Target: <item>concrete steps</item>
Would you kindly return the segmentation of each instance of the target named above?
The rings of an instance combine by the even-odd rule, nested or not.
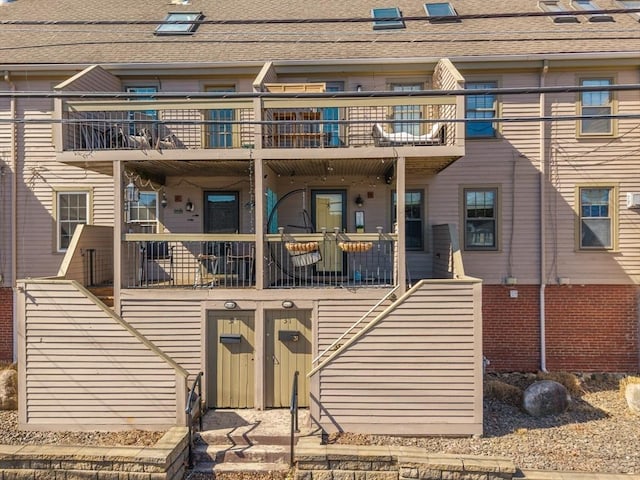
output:
[[[276,463],[258,463],[252,462],[230,463],[200,463],[194,468],[186,478],[189,480],[207,480],[211,479],[224,480],[284,480],[287,476],[289,472],[289,468],[288,464]]]

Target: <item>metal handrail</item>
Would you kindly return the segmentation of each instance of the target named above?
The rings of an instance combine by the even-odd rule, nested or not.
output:
[[[297,371],[293,375],[292,389],[290,403],[291,422],[290,443],[290,466],[292,467],[294,464],[294,445],[295,433],[299,433],[298,418],[298,382],[299,372]]]
[[[201,401],[202,397],[201,380],[204,372],[199,372],[194,381],[188,395],[185,410],[187,416],[188,428],[188,436],[189,440],[188,445],[188,458],[189,466],[192,467],[193,457],[193,423],[194,411],[197,406],[197,412],[199,423],[199,429],[201,432],[203,427],[202,418],[202,406]]]
[[[383,303],[388,299],[392,297],[401,285],[397,285],[391,290],[380,300],[362,316],[337,339],[329,346],[326,348],[312,360],[312,364],[318,361],[328,352],[338,345],[346,336],[372,313]]]

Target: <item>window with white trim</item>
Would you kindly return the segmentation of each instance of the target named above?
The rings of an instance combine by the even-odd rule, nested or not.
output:
[[[464,216],[464,242],[465,250],[498,250],[498,188],[463,188]]]
[[[56,193],[56,211],[57,251],[62,252],[67,250],[77,226],[83,224],[87,224],[89,220],[89,193],[81,191],[76,192],[72,191],[61,191]]]
[[[158,193],[154,191],[139,191],[139,200],[136,202],[131,202],[129,206],[129,223],[134,223],[152,225],[156,223],[158,219]]]
[[[601,91],[584,91],[580,93],[579,112],[579,116],[589,117],[579,120],[579,134],[584,136],[593,135],[613,135],[613,118],[599,118],[596,116],[613,114],[613,105],[612,92],[607,90]],[[600,86],[607,87],[612,85],[612,79],[608,78],[590,78],[581,80],[579,85],[587,87],[595,87]]]
[[[595,187],[578,187],[579,205],[579,245],[580,249],[614,249],[614,219],[615,217],[614,188],[609,186],[599,186]]]

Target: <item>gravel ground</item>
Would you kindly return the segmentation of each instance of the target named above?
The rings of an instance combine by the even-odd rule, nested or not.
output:
[[[482,438],[423,438],[343,434],[330,436],[328,442],[335,443],[373,445],[400,445],[419,446],[433,452],[507,457],[512,459],[518,468],[529,469],[615,473],[640,473],[640,416],[631,413],[619,393],[617,377],[599,375],[583,379],[584,394],[575,398],[567,411],[560,415],[541,418],[534,418],[513,406],[488,398],[484,402],[484,434]],[[165,432],[130,431],[120,432],[37,432],[19,431],[17,427],[17,413],[13,411],[0,411],[0,444],[22,444],[95,445],[115,446],[126,445],[149,446],[155,444]],[[523,388],[535,379],[530,375],[503,375],[496,378]]]
[[[640,416],[631,414],[618,390],[618,378],[597,375],[596,380],[589,378],[582,384],[586,391],[581,397],[575,398],[567,411],[560,415],[541,418],[535,418],[515,407],[498,401],[484,398],[484,434],[482,438],[418,438],[343,434],[329,437],[329,442],[354,444],[419,446],[438,453],[464,454],[509,457],[519,469],[529,469],[613,473],[640,473]],[[513,384],[527,384],[527,379],[501,377],[501,379]]]
[[[117,432],[54,432],[32,431],[22,431],[18,429],[18,418],[17,411],[0,411],[0,444],[19,445],[41,445],[45,444],[64,445],[120,446],[153,446],[166,432],[157,432],[136,430]]]

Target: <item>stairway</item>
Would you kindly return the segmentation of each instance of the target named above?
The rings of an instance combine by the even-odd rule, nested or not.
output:
[[[290,417],[288,409],[259,411],[255,410],[216,410],[207,412],[203,420],[203,431],[198,433],[193,452],[193,468],[186,477],[187,480],[284,480],[289,472],[290,450]],[[298,436],[310,434],[309,429],[302,427],[308,424],[308,411],[302,409],[299,415],[301,432],[296,434],[296,443]]]
[[[113,286],[101,286],[99,287],[88,287],[88,290],[100,300],[108,307],[113,308],[114,304],[114,291]]]

